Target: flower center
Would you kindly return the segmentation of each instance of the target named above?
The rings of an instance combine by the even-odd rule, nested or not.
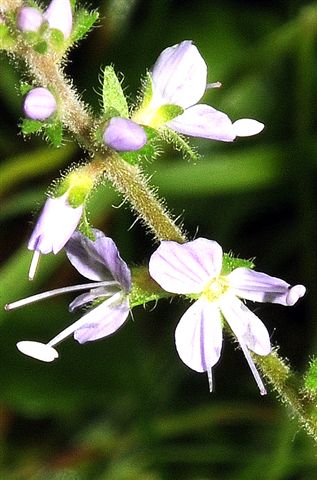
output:
[[[208,301],[213,302],[219,300],[222,295],[226,293],[226,292],[229,288],[229,284],[225,276],[219,276],[211,279],[206,285],[202,293],[202,295],[206,297]]]

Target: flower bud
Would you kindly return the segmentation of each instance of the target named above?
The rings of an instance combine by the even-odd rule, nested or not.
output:
[[[103,137],[104,143],[115,150],[120,151],[134,151],[138,150],[144,146],[147,140],[146,134],[143,128],[139,125],[131,120],[125,118],[117,117],[113,117],[109,122],[104,132]]]
[[[17,26],[21,31],[25,32],[29,31],[34,32],[38,31],[41,26],[43,21],[43,17],[41,12],[35,8],[31,7],[22,7],[19,12],[17,18]]]
[[[65,39],[69,38],[72,30],[72,11],[71,4],[69,0],[52,0],[47,9],[43,15],[44,19],[48,22],[50,28],[59,29],[63,34]]]
[[[45,120],[51,116],[55,112],[57,108],[57,104],[55,98],[51,92],[47,89],[42,87],[38,87],[31,90],[26,96],[24,100],[23,109],[24,113],[26,117],[35,120]]]

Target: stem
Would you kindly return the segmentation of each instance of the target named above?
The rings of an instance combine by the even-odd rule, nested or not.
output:
[[[293,415],[296,416],[300,424],[313,439],[317,442],[317,426],[316,417],[310,412],[309,404],[305,405],[304,399],[301,396],[297,383],[297,379],[288,366],[278,355],[275,349],[270,355],[264,356],[252,355],[256,364],[257,364],[266,378],[277,392],[283,404],[287,405],[290,409]]]
[[[87,167],[93,170],[96,176],[103,174],[131,205],[133,209],[145,225],[158,241],[165,240],[173,240],[182,243],[186,241],[186,237],[174,221],[163,203],[148,184],[147,180],[138,167],[128,164],[114,151],[94,144],[93,137],[96,121],[79,97],[71,82],[66,78],[54,53],[38,54],[22,37],[18,40],[15,52],[26,62],[32,76],[40,86],[53,87],[58,94],[61,119],[66,128],[70,131],[81,146],[88,150],[94,159]]]

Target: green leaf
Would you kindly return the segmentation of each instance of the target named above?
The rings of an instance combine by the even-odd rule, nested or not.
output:
[[[20,85],[20,92],[22,96],[26,95],[31,89],[32,91],[32,88],[34,88],[32,85],[26,82],[21,82]]]
[[[166,127],[159,130],[161,137],[168,143],[172,144],[174,149],[181,152],[185,159],[193,160],[194,162],[198,160],[200,156],[184,137],[172,130]]]
[[[129,116],[128,105],[122,89],[121,84],[112,66],[106,66],[104,70],[103,87],[102,93],[103,99],[103,107],[106,113],[110,109],[114,109],[118,112],[120,116],[126,118]]]
[[[3,24],[0,24],[0,49],[9,49],[9,51],[11,47],[14,46],[14,39],[11,37],[10,32],[10,31],[7,25]]]
[[[92,27],[99,17],[99,12],[95,11],[88,12],[87,10],[83,9],[79,9],[76,13],[74,20],[73,30],[71,36],[71,42],[76,42],[82,39],[88,32]]]
[[[44,126],[43,122],[42,122],[38,120],[27,119],[23,119],[20,125],[21,130],[24,135],[29,135],[31,134],[40,132],[43,128]]]
[[[228,275],[231,272],[237,268],[241,267],[250,268],[250,269],[254,268],[254,264],[252,260],[248,260],[235,257],[234,257],[232,253],[224,253],[223,257],[222,272],[220,272],[224,275]]]
[[[60,121],[45,125],[45,132],[46,136],[49,141],[55,148],[59,148],[62,144],[63,136],[62,137],[63,132],[63,128],[62,123]]]

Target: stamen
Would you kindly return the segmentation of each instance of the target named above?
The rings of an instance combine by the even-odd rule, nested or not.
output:
[[[259,389],[261,395],[266,395],[267,393],[261,378],[255,365],[252,359],[249,351],[244,343],[239,339],[238,339],[242,350],[249,365],[252,373],[255,379]]]
[[[210,369],[209,367],[207,371],[209,386],[209,390],[211,394],[213,390],[213,374],[211,366]]]
[[[31,282],[34,278],[38,265],[40,257],[40,251],[36,250],[35,249],[32,259],[31,264],[29,269],[29,273],[28,277]]]
[[[95,314],[94,309],[85,315],[68,327],[61,332],[47,343],[48,346],[53,347],[72,334],[81,327],[89,322],[90,318],[86,319],[91,315],[93,319]],[[106,300],[100,305],[95,308],[99,308],[102,304],[104,307],[109,306],[117,302],[122,296],[122,292],[120,291],[115,294],[110,298]]]
[[[206,86],[206,90],[216,88],[220,88],[222,85],[222,83],[218,81],[213,83],[208,83]]]
[[[50,362],[58,358],[58,352],[53,348],[48,345],[44,344],[40,342],[32,341],[21,341],[16,344],[19,351],[24,354],[33,358],[46,362]]]
[[[120,284],[116,281],[103,281],[99,282],[93,282],[85,284],[71,286],[65,287],[60,288],[34,295],[24,299],[5,305],[5,310],[12,310],[23,306],[29,304],[37,302],[47,298],[56,296],[58,295],[75,291],[86,290],[92,289],[100,287],[112,286],[116,285],[120,287]]]

